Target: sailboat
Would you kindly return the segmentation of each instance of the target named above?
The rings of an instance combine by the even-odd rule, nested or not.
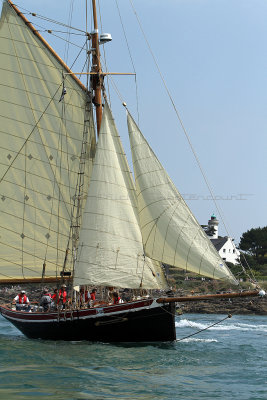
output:
[[[14,4],[8,0],[3,5],[0,25],[1,57],[1,114],[0,119],[1,135],[0,194],[1,215],[0,234],[1,240],[0,281],[8,283],[37,282],[44,284],[52,282],[68,283],[71,290],[71,303],[64,309],[27,312],[17,311],[8,305],[0,305],[1,314],[29,338],[122,342],[175,341],[175,303],[180,298],[143,296],[121,304],[110,304],[104,301],[87,308],[80,307],[77,301],[81,287],[124,288],[142,291],[153,289],[168,290],[168,285],[162,264],[168,265],[215,279],[227,280],[235,285],[237,281],[219,255],[164,169],[127,108],[127,121],[134,173],[134,180],[125,154],[105,92],[99,52],[99,40],[95,0],[92,0],[94,31],[87,34],[89,50],[93,57],[92,68],[87,70],[88,86],[82,83]],[[96,115],[96,130],[94,122],[94,110]]]

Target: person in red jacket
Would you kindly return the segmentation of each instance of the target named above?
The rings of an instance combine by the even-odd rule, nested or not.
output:
[[[21,290],[21,292],[15,297],[13,301],[16,302],[16,310],[21,311],[30,311],[30,303],[28,298],[26,295],[26,294],[25,290]]]
[[[54,291],[53,295],[51,297],[52,301],[51,308],[56,309],[59,302],[59,297],[58,288],[55,288]]]
[[[113,304],[118,304],[122,301],[120,301],[121,299],[118,294],[117,292],[113,292],[112,294],[113,300]]]
[[[51,297],[54,303],[57,304],[58,302],[58,295],[59,297],[58,293],[58,289],[56,288],[55,287],[53,295]]]
[[[61,289],[59,291],[59,298],[58,303],[61,303],[62,304],[62,308],[65,309],[67,301],[67,295],[66,286],[64,283],[61,287]]]
[[[94,288],[91,293],[90,295],[90,299],[93,301],[97,300],[96,299],[96,295],[97,289]]]

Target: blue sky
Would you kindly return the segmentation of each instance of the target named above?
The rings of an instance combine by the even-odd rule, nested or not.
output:
[[[238,243],[240,235],[250,228],[267,225],[266,219],[267,187],[266,183],[267,111],[267,1],[261,0],[132,0],[145,32],[176,105],[220,208],[229,233]],[[137,73],[138,103],[141,130],[200,223],[205,224],[213,212],[220,218],[199,170],[143,38],[129,0],[117,0]],[[134,72],[123,34],[115,0],[100,0],[103,31],[112,33],[113,41],[105,47],[108,69],[113,72]],[[17,0],[18,7],[67,23],[73,5],[72,26],[85,28],[84,0],[52,0]],[[136,88],[134,77],[122,76],[113,78],[132,114],[137,118]],[[115,92],[111,89],[111,105],[127,154],[129,153],[125,112]],[[64,42],[51,35],[42,33],[62,58],[66,54]],[[78,48],[70,48],[67,61],[70,66],[78,53]],[[26,16],[34,23],[45,27],[45,22]],[[219,233],[225,236],[226,232],[220,220]]]

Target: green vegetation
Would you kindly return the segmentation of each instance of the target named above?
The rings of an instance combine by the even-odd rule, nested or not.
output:
[[[248,264],[252,271],[255,277],[259,281],[267,281],[267,226],[262,228],[253,228],[244,233],[243,234],[240,241],[241,259],[242,264],[246,267],[246,264]],[[245,261],[244,263],[243,258]]]
[[[253,228],[244,233],[243,234],[240,241],[240,246],[239,244],[240,249],[251,255],[258,264],[267,264],[267,226],[262,228]]]

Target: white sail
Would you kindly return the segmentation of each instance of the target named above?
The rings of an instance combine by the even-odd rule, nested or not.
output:
[[[151,258],[178,268],[194,272],[210,278],[219,279],[225,279],[235,283],[237,282],[225,264],[186,204],[155,155],[137,126],[131,116],[128,113],[128,126],[130,138],[136,184],[139,216],[145,251],[147,255]]]
[[[80,233],[80,241],[77,261],[74,274],[74,285],[86,284],[132,288],[165,288],[166,284],[164,276],[158,263],[153,263],[149,258],[144,256],[143,247],[137,212],[135,189],[131,174],[113,118],[107,104],[105,104],[100,133],[95,156],[88,194],[83,216],[83,221]]]
[[[69,75],[65,78],[64,85],[67,92],[63,100],[59,103],[63,90],[62,72],[66,72],[64,66],[51,50],[33,31],[8,3],[4,1],[0,23],[0,128],[1,132],[0,153],[0,241],[1,245],[0,266],[0,280],[15,278],[37,278],[42,275],[43,263],[46,264],[45,277],[53,277],[59,274],[64,260],[67,245],[81,152],[84,128],[86,93],[83,87]],[[85,183],[89,178],[91,161],[89,154],[85,161]],[[92,124],[88,129],[88,142],[94,140],[94,130]]]

